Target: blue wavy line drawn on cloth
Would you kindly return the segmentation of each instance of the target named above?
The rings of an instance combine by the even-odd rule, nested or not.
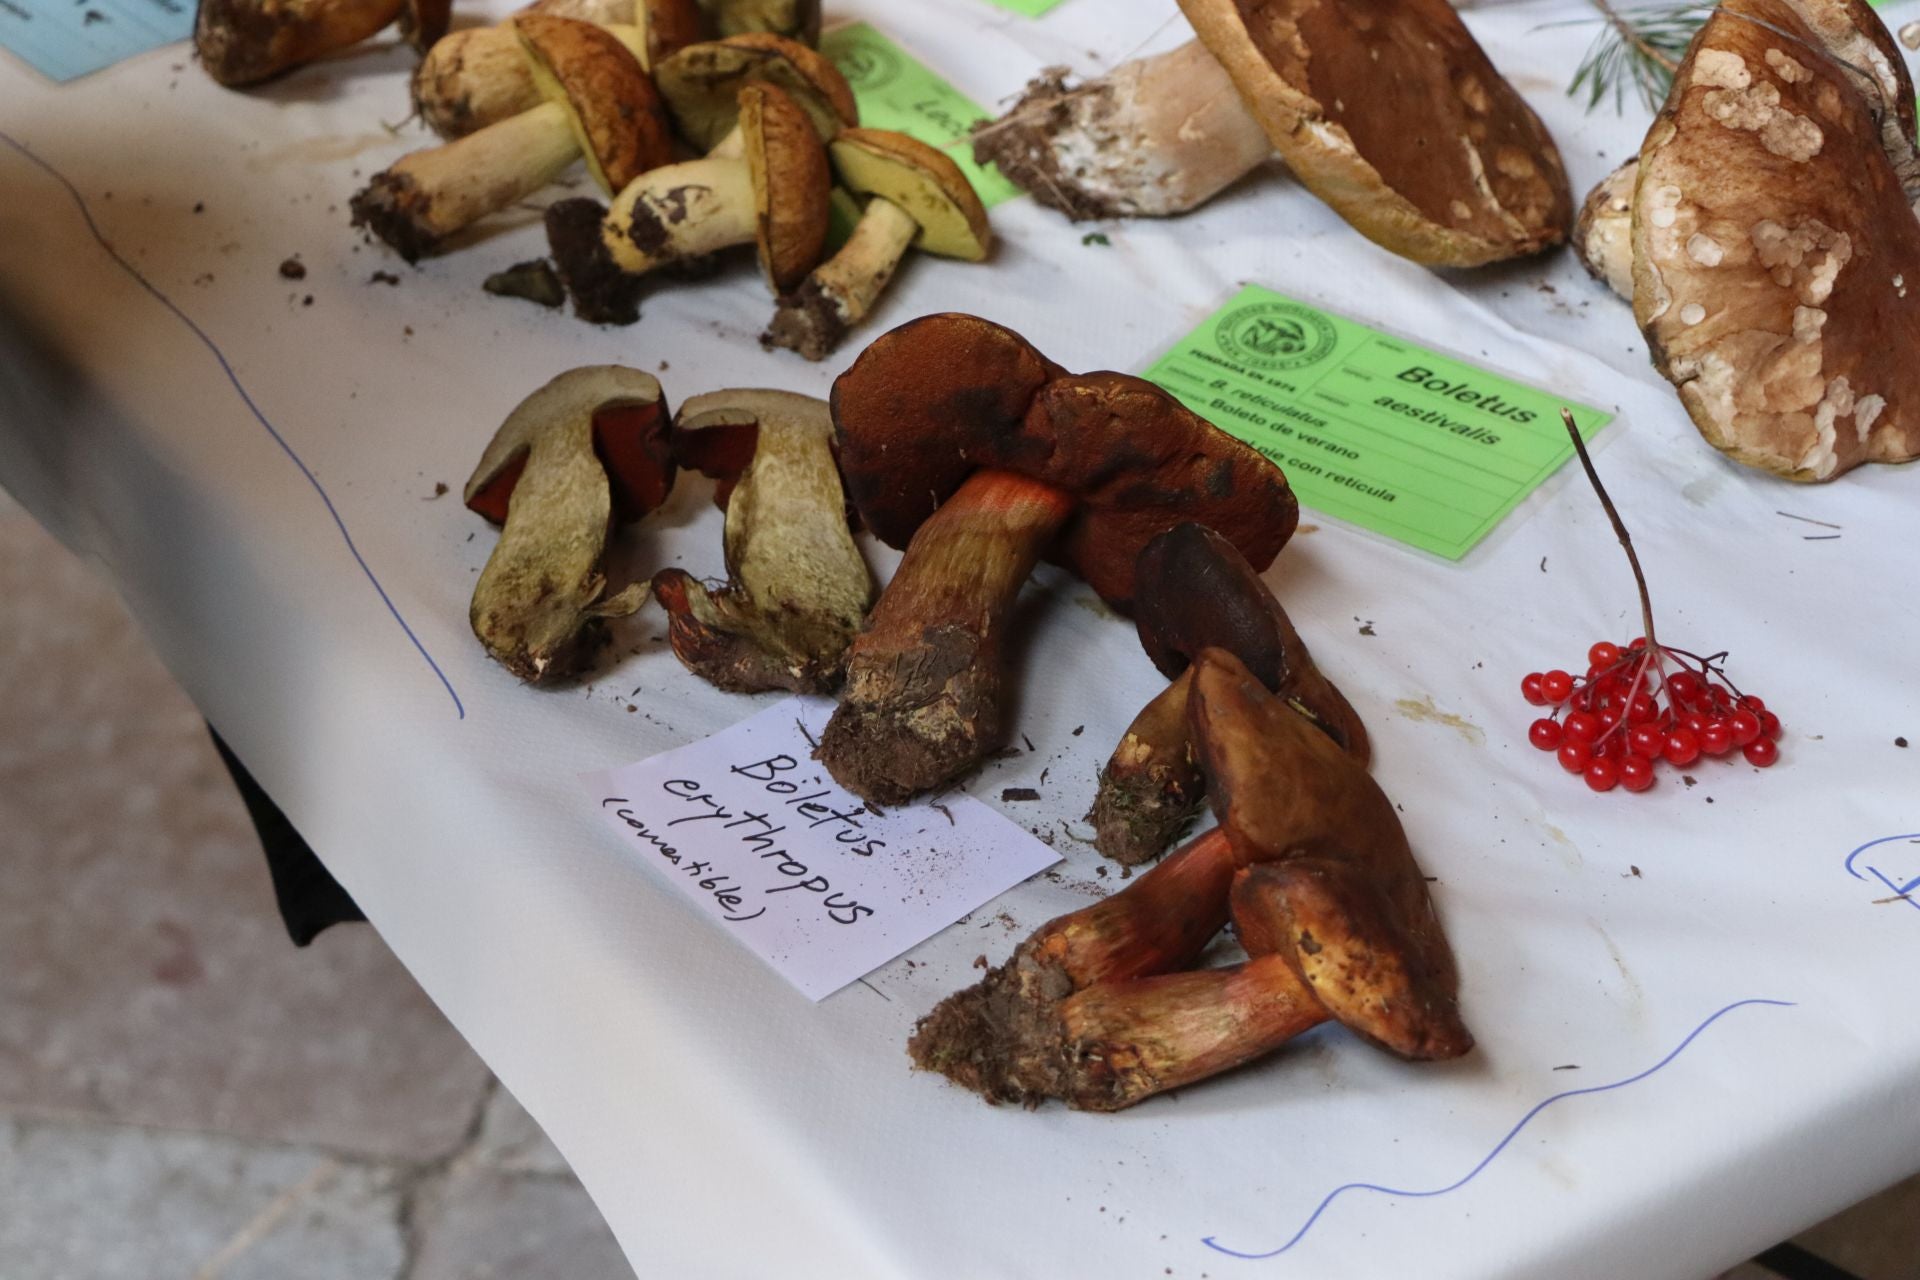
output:
[[[1897,883],[1879,868],[1869,865],[1865,869],[1889,889],[1895,901],[1903,901],[1916,910],[1920,909],[1920,874],[1915,875],[1904,883]],[[1872,840],[1859,846],[1850,852],[1844,863],[1845,870],[1856,879],[1867,879],[1855,865],[1856,859],[1867,850],[1883,845],[1904,841],[1920,844],[1920,833],[1907,833]]]
[[[1676,1047],[1651,1066],[1631,1076],[1610,1083],[1558,1092],[1531,1107],[1475,1166],[1457,1180],[1443,1187],[1425,1190],[1396,1188],[1372,1183],[1350,1183],[1334,1188],[1320,1202],[1297,1231],[1280,1247],[1260,1252],[1243,1252],[1221,1244],[1214,1236],[1203,1237],[1202,1244],[1222,1254],[1242,1260],[1265,1260],[1284,1254],[1299,1244],[1338,1196],[1350,1191],[1370,1191],[1394,1197],[1430,1198],[1448,1194],[1468,1184],[1489,1166],[1535,1117],[1550,1107],[1568,1099],[1618,1090],[1647,1079],[1668,1066],[1714,1023],[1735,1010],[1751,1006],[1795,1007],[1796,1002],[1769,998],[1746,998],[1724,1006],[1696,1026]]]
[[[399,610],[363,556],[329,494],[305,462],[259,408],[219,346],[194,320],[115,249],[99,228],[82,193],[61,171],[4,130],[0,130],[0,141],[66,188],[92,237],[116,265],[175,317],[206,347],[249,412],[297,468],[320,499],[355,562],[407,638],[445,688],[461,720],[465,718],[464,705],[450,681]]]

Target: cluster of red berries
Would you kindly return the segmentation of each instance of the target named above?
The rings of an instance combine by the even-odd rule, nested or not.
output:
[[[1740,694],[1716,664],[1721,654],[1709,659],[1637,638],[1623,647],[1603,640],[1589,648],[1587,674],[1578,677],[1560,669],[1527,674],[1520,687],[1525,700],[1536,706],[1553,706],[1551,715],[1533,721],[1528,738],[1539,750],[1556,752],[1564,769],[1583,776],[1589,788],[1604,793],[1617,785],[1638,793],[1652,786],[1659,763],[1685,767],[1701,757],[1725,757],[1737,748],[1753,766],[1766,767],[1777,761],[1780,721],[1757,696]]]

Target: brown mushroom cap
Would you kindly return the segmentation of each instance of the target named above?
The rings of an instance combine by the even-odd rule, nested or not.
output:
[[[1187,522],[1151,540],[1141,552],[1136,569],[1134,616],[1141,644],[1156,667],[1171,679],[1180,676],[1203,649],[1215,646],[1233,652],[1264,685],[1305,712],[1352,757],[1365,766],[1370,757],[1370,739],[1357,713],[1337,687],[1320,672],[1285,610],[1233,544],[1211,529]]]
[[[364,41],[396,19],[405,0],[201,0],[195,14],[194,45],[203,67],[216,82],[231,88],[262,82],[322,56]]]
[[[843,186],[857,193],[885,198],[909,215],[921,228],[914,241],[915,247],[939,255],[970,261],[984,260],[993,236],[986,211],[962,169],[944,152],[901,132],[853,127],[842,130],[829,144],[833,166]]]
[[[1259,453],[1200,418],[1152,383],[1116,372],[1067,376],[1016,333],[977,317],[946,313],[911,321],[876,340],[834,384],[832,399],[847,487],[869,529],[888,544],[902,547],[931,512],[976,469],[1012,470],[1075,496],[1079,507],[1048,554],[1077,573],[1116,608],[1127,608],[1133,596],[1134,561],[1146,541],[1185,519],[1212,525],[1261,569],[1269,564],[1297,525],[1298,507],[1281,471]]]
[[[452,5],[451,0],[406,0],[398,19],[400,34],[417,53],[424,54],[447,33],[450,22]]]
[[[1432,265],[1471,266],[1537,252],[1565,240],[1573,203],[1558,151],[1541,121],[1495,69],[1447,0],[1263,0],[1179,0],[1198,34],[1232,77],[1247,106],[1296,176],[1362,234],[1401,256]]]
[[[739,116],[739,90],[747,83],[768,83],[786,92],[805,111],[820,139],[830,139],[843,127],[858,124],[858,110],[850,85],[827,58],[805,45],[776,35],[753,33],[687,46],[654,66],[655,81],[672,114],[679,134],[700,152],[709,151],[732,130]]]
[[[1363,767],[1263,685],[1231,653],[1209,648],[1194,662],[1188,718],[1215,814],[1242,863],[1279,863],[1283,873],[1270,879],[1295,926],[1293,937],[1257,937],[1248,943],[1292,956],[1297,969],[1337,1018],[1397,1052],[1414,1057],[1455,1057],[1473,1044],[1456,1010],[1457,975],[1453,956],[1392,803]],[[1367,968],[1343,967],[1340,960],[1370,955]],[[1393,1002],[1411,986],[1420,998]],[[1316,955],[1323,937],[1335,948]]]
[[[707,33],[705,17],[696,0],[638,0],[633,11],[636,22],[644,34],[645,55],[642,59],[643,65],[650,69],[679,50],[704,39]]]
[[[740,89],[740,117],[756,212],[756,242],[763,273],[776,293],[795,287],[814,269],[823,255],[831,218],[830,197],[833,181],[825,149],[803,109],[784,92],[770,84],[750,83]]]
[[[1863,462],[1900,462],[1920,454],[1920,292],[1920,232],[1912,203],[1920,193],[1912,84],[1885,28],[1861,0],[1728,0],[1701,29],[1643,146],[1633,215],[1634,305],[1657,367],[1672,381],[1702,436],[1737,460],[1797,480],[1827,480]]]
[[[1636,155],[1615,168],[1587,194],[1577,218],[1573,243],[1576,254],[1588,273],[1631,302],[1633,290],[1632,275],[1631,212],[1640,164]]]
[[[821,0],[700,0],[711,14],[718,33],[724,37],[752,33],[765,33],[787,37],[810,47],[818,45],[821,19]]]
[[[665,108],[649,77],[625,44],[602,27],[572,19],[528,13],[512,20],[543,96],[564,105],[593,178],[609,193],[615,193],[641,173],[672,161],[673,143]]]

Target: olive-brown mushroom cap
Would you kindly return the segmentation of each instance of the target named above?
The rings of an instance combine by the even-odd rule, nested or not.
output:
[[[610,193],[617,192],[641,173],[672,161],[673,142],[665,107],[646,72],[626,46],[603,27],[573,19],[530,13],[517,16],[513,22],[542,93],[565,106],[593,178]]]
[[[1493,66],[1447,0],[1261,0],[1179,0],[1197,33],[1232,77],[1247,107],[1297,178],[1363,234],[1399,255],[1430,265],[1473,266],[1537,252],[1565,240],[1573,203],[1558,150],[1540,120]]]
[[[764,33],[750,33],[684,47],[654,67],[655,82],[672,115],[678,132],[696,149],[705,153],[725,138],[738,120],[740,87],[750,83],[767,83],[785,91],[806,113],[820,139],[831,139],[843,127],[858,124],[858,109],[850,86],[830,61],[816,51],[793,40]]]
[[[805,111],[780,89],[770,84],[750,83],[740,89],[740,117],[755,204],[757,246],[764,276],[777,293],[796,287],[819,262],[824,252],[831,216],[830,195],[833,183],[826,152]]]
[[[842,130],[829,145],[834,169],[843,186],[855,192],[886,199],[904,211],[921,227],[913,246],[930,253],[970,261],[984,260],[993,240],[987,213],[973,187],[957,164],[947,154],[913,137],[896,131],[853,127]]]
[[[1186,520],[1210,524],[1260,569],[1269,564],[1297,525],[1298,507],[1282,473],[1266,457],[1197,416],[1151,382],[1119,373],[1065,374],[1011,330],[976,317],[944,313],[910,322],[878,338],[833,385],[832,400],[847,488],[869,529],[888,544],[903,547],[926,517],[975,470],[998,469],[1025,475],[1074,496],[1078,507],[1047,556],[1070,568],[1116,608],[1130,607],[1136,555],[1149,539]]]
[[[194,45],[205,71],[217,82],[228,87],[241,87],[267,80],[326,54],[361,42],[393,22],[401,13],[404,0],[287,0],[283,3],[269,3],[264,0],[201,0],[195,14]]]
[[[810,47],[817,46],[820,32],[821,8],[820,0],[702,0],[703,5],[711,14],[718,33],[723,37],[755,33],[764,33],[786,37]]]
[[[1730,0],[1703,25],[1642,148],[1633,219],[1635,309],[1657,367],[1673,382],[1702,436],[1737,460],[1797,480],[1828,480],[1863,462],[1901,462],[1920,456],[1920,227],[1912,203],[1920,194],[1920,153],[1915,152],[1913,86],[1885,28],[1861,0]]]
[[[696,0],[639,0],[635,7],[635,19],[644,33],[645,53],[642,64],[649,70],[681,49],[706,38],[706,19]]]

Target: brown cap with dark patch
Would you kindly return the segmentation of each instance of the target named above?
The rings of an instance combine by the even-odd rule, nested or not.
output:
[[[804,109],[821,139],[831,139],[841,127],[858,124],[858,109],[850,86],[835,66],[820,53],[796,41],[765,33],[749,33],[688,46],[660,62],[653,71],[657,85],[671,111],[678,131],[695,149],[706,152],[724,139],[737,122],[739,88],[748,83],[768,83],[784,91]]]
[[[1559,154],[1544,125],[1490,62],[1446,0],[1179,0],[1199,36],[1227,70],[1246,104],[1296,176],[1362,234],[1403,257],[1431,265],[1473,266],[1537,252],[1565,240],[1573,203]]]
[[[672,161],[673,145],[666,110],[650,78],[627,47],[608,30],[587,22],[539,14],[522,14],[512,20],[543,95],[566,108],[593,177],[612,195],[641,173]]]
[[[1858,0],[1729,0],[1705,24],[1676,75],[1669,98],[1643,144],[1633,212],[1634,306],[1653,355],[1707,441],[1739,461],[1802,482],[1830,479],[1863,462],[1901,462],[1920,456],[1920,228],[1912,204],[1920,195],[1920,156],[1915,147],[1913,88],[1892,40],[1871,10]]]
[[[1115,607],[1126,609],[1132,600],[1135,560],[1146,541],[1188,519],[1216,528],[1257,567],[1269,565],[1297,524],[1298,506],[1280,470],[1259,453],[1200,418],[1152,383],[1122,373],[1065,374],[1012,331],[973,316],[946,314],[915,320],[877,339],[835,383],[832,398],[848,488],[868,525],[884,542],[903,547],[920,523],[974,470],[1008,470],[1072,494],[1079,504],[1048,556],[1073,570]]]
[[[804,111],[786,93],[770,84],[750,83],[740,88],[740,116],[756,209],[756,242],[764,275],[777,294],[796,287],[822,259],[831,218],[830,198],[833,182],[826,150]]]

